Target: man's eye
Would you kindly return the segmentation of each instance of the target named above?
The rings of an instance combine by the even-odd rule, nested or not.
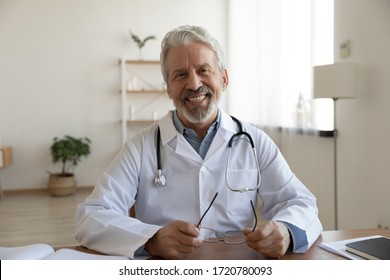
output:
[[[180,79],[184,77],[185,75],[185,73],[177,73],[176,75],[175,73],[174,79]]]

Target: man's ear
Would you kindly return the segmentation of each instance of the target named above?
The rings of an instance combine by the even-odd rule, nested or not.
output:
[[[227,69],[225,69],[222,76],[223,80],[223,89],[224,91],[227,87],[229,82],[229,79]]]

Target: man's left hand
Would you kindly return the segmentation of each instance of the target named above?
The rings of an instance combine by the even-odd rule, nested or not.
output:
[[[286,226],[282,223],[273,221],[270,221],[266,223],[259,226],[252,233],[252,229],[244,229],[243,232],[246,236],[247,240],[247,245],[251,248],[258,252],[267,257],[278,258],[284,255],[289,247],[290,243],[290,234]]]

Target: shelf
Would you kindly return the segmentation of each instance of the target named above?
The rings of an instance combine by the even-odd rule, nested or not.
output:
[[[151,124],[155,122],[157,122],[157,120],[127,120],[127,124]]]
[[[147,89],[149,90],[127,90],[126,92],[129,94],[163,94],[167,93],[166,90],[151,90]]]
[[[126,64],[160,64],[160,61],[158,60],[129,60],[127,59],[125,60]],[[121,61],[122,60],[118,61],[121,62]]]

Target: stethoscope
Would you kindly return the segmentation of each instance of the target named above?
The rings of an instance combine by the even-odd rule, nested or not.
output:
[[[253,140],[249,133],[243,131],[241,122],[237,119],[232,116],[230,117],[234,120],[238,127],[238,132],[231,137],[228,143],[228,158],[226,168],[225,177],[226,183],[228,187],[231,191],[237,192],[241,192],[256,191],[260,186],[260,170],[258,162],[255,148]],[[246,140],[250,143],[253,156],[256,163],[257,173],[257,182],[256,186],[251,188],[243,187],[236,188],[232,187],[229,181],[228,175],[228,171],[230,166],[230,159],[233,142],[237,140],[243,135],[245,140]],[[157,168],[157,174],[154,180],[156,185],[164,187],[166,184],[166,176],[162,173],[161,156],[160,146],[161,144],[161,139],[160,135],[161,135],[159,126],[157,127],[156,146]]]
[[[158,186],[163,186],[163,188],[166,184],[166,178],[164,174],[162,174],[161,156],[160,147],[161,142],[160,133],[161,135],[160,130],[159,125],[157,128],[157,141],[156,148],[157,164],[157,168],[158,172],[156,177],[155,178],[155,184]]]

